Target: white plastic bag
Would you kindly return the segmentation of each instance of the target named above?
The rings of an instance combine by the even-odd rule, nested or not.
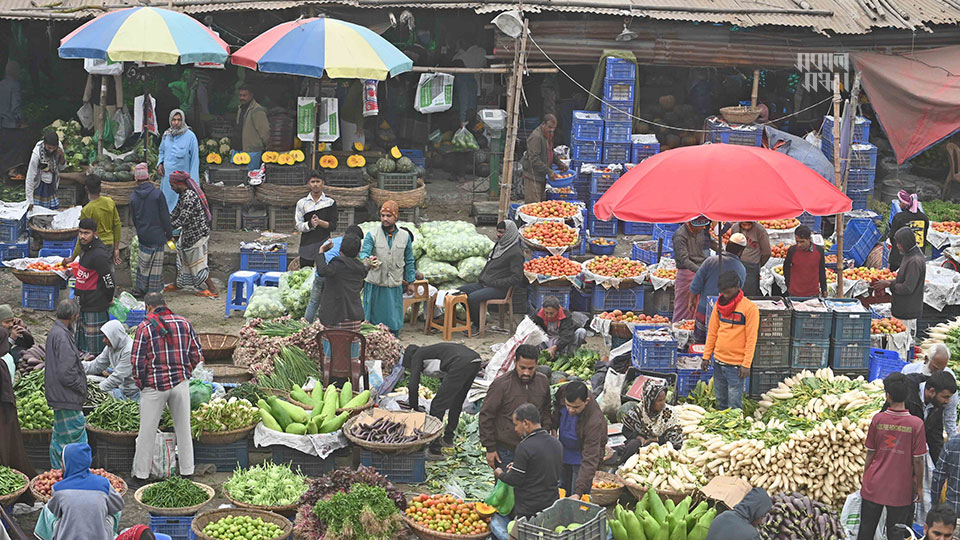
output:
[[[84,102],[83,104],[77,112],[77,115],[80,122],[84,129],[89,130],[94,128],[94,117],[93,108],[90,102]]]
[[[512,369],[515,362],[515,352],[517,347],[523,344],[539,345],[548,339],[542,330],[527,315],[518,326],[515,334],[499,347],[485,369],[484,374],[484,379],[491,382],[496,378]]]
[[[176,468],[177,464],[176,455],[176,436],[174,433],[158,432],[155,438],[155,447],[150,472],[151,476],[157,478],[165,478],[171,476]]]
[[[626,374],[621,374],[610,368],[608,368],[605,375],[603,390],[598,399],[598,403],[603,413],[609,417],[615,415],[620,407],[621,403],[621,394]]]
[[[420,78],[414,103],[414,109],[423,114],[427,114],[446,111],[452,107],[453,101],[453,93],[454,75],[439,73],[423,73]]]
[[[861,510],[862,500],[859,489],[847,497],[842,510],[840,518],[846,533],[846,540],[856,540],[858,535],[861,519]],[[883,532],[886,520],[886,510],[885,507],[882,511],[874,537],[874,540],[885,540],[885,536]]]
[[[133,133],[133,119],[125,106],[116,110],[113,117],[113,121],[116,126],[114,134],[114,146],[118,149],[122,147],[126,141]]]
[[[376,80],[369,79],[364,81],[364,107],[363,116],[366,117],[379,115],[378,94],[377,95],[378,81]]]

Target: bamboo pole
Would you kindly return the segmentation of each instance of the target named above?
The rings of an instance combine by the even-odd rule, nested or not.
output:
[[[519,116],[520,97],[522,93],[522,84],[527,43],[528,22],[525,18],[520,40],[520,46],[515,57],[514,68],[508,94],[507,111],[508,122],[499,200],[498,220],[501,221],[505,219],[508,213],[512,187],[512,182],[516,144],[516,140]]]
[[[101,85],[99,105],[101,112],[99,125],[98,156],[102,156],[104,148],[104,133],[106,125],[108,112],[106,106],[107,93],[108,89],[107,84],[107,75],[100,75],[101,79]]]
[[[841,191],[845,191],[842,179],[840,147],[840,129],[841,119],[840,104],[841,100],[840,87],[840,75],[835,73],[833,84],[833,114],[834,118],[833,129],[833,141],[835,180],[837,186]],[[841,213],[836,215],[837,251],[837,297],[843,297],[843,269],[844,265],[843,248],[843,214]]]
[[[760,70],[756,68],[753,72],[753,78],[751,96],[751,108],[756,108],[758,101],[758,86],[759,82]]]

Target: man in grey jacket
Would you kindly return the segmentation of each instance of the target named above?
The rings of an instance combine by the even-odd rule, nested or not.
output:
[[[923,252],[916,242],[915,233],[908,227],[903,227],[895,233],[894,240],[903,256],[895,280],[879,280],[871,284],[871,288],[880,290],[888,288],[892,296],[891,314],[905,323],[911,335],[911,348],[915,343],[917,325],[917,320],[922,314],[924,301],[923,297],[925,280],[926,262]]]
[[[757,528],[761,520],[771,509],[773,504],[771,498],[764,489],[757,487],[751,489],[733,509],[723,512],[716,517],[711,525],[706,540],[759,540],[760,536]]]
[[[123,324],[116,320],[110,320],[100,328],[104,338],[105,348],[96,359],[83,362],[85,372],[91,382],[97,382],[100,390],[112,394],[115,398],[138,401],[140,393],[132,374],[131,352],[133,345],[133,340],[125,332]],[[102,375],[109,368],[110,372],[106,376]]]
[[[47,403],[54,412],[54,423],[50,446],[50,457],[52,468],[61,468],[62,451],[67,444],[79,442],[86,443],[85,419],[82,411],[82,407],[87,395],[86,377],[82,363],[82,352],[77,348],[74,333],[79,317],[79,305],[75,299],[65,299],[58,304],[55,315],[57,320],[51,328],[46,339],[45,354],[44,386]]]

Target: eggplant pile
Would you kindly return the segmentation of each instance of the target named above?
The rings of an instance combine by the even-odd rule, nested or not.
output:
[[[381,418],[371,424],[362,424],[358,423],[352,426],[350,433],[359,439],[369,442],[373,442],[387,444],[402,444],[414,442],[424,437],[430,435],[416,427],[412,435],[405,435],[406,430],[406,426],[403,422],[393,421],[386,418]]]
[[[826,505],[798,493],[791,494],[778,494],[772,497],[773,507],[765,516],[759,527],[760,535],[763,540],[796,540],[800,539],[833,540],[842,540],[847,537],[837,513]]]

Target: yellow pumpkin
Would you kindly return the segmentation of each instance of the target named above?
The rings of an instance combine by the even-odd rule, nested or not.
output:
[[[395,146],[390,149],[390,156],[394,159],[399,159],[403,156],[402,155],[398,147],[396,146]]]
[[[326,142],[319,142],[317,146],[317,150],[318,152],[322,152],[326,151],[327,147]]]
[[[278,155],[277,164],[282,165],[288,165],[292,163],[292,157],[287,153],[282,153]]]
[[[336,157],[332,155],[325,155],[320,158],[320,164],[321,168],[333,169],[338,167],[338,161]]]
[[[206,164],[219,164],[223,161],[219,154],[211,152],[207,154],[206,159]]]
[[[249,154],[245,152],[238,152],[233,155],[232,162],[236,165],[242,165],[249,164],[251,159]]]
[[[274,151],[270,151],[262,153],[262,161],[265,163],[277,163],[279,153]]]
[[[353,145],[354,150],[361,152],[364,150],[364,145],[362,142],[356,141]]]
[[[358,154],[356,155],[352,155],[348,157],[346,163],[349,168],[356,168],[365,167],[366,163],[364,156]]]
[[[289,152],[289,154],[293,157],[294,161],[298,163],[304,161],[305,157],[304,153],[300,150],[299,149],[295,149]]]

